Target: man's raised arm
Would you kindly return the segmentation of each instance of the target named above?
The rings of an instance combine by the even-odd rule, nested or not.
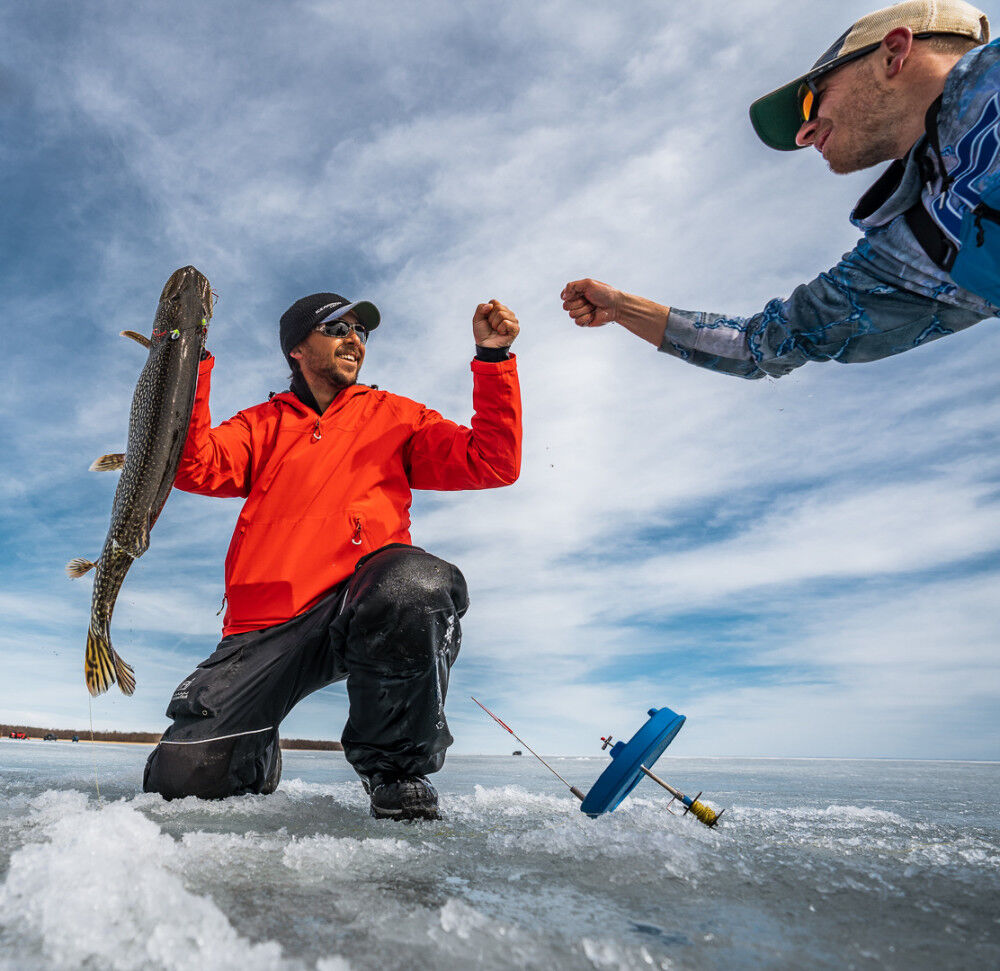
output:
[[[420,489],[450,490],[490,488],[512,484],[519,476],[521,455],[521,400],[515,358],[506,353],[519,333],[519,323],[514,313],[495,299],[478,306],[473,319],[476,358],[472,363],[474,378],[472,428],[459,425],[426,408],[405,452],[411,486]]]
[[[211,374],[215,359],[209,354],[201,361],[195,401],[184,449],[175,482],[175,487],[190,492],[221,497],[247,496],[249,492],[249,472],[251,457],[250,428],[240,414],[212,429],[209,405]]]

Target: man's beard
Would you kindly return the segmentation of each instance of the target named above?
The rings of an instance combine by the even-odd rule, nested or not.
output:
[[[898,122],[899,113],[891,91],[878,80],[871,62],[862,61],[854,81],[850,110],[842,114],[837,126],[840,134],[846,136],[847,144],[841,138],[839,146],[834,140],[826,157],[830,170],[837,174],[846,174],[865,169],[897,157],[899,134],[894,130]]]
[[[353,375],[347,377],[332,364],[321,369],[319,373],[326,382],[333,387],[342,390],[357,383],[357,377],[361,368],[355,369]]]

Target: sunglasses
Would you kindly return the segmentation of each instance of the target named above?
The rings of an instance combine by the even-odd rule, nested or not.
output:
[[[803,124],[815,119],[820,98],[820,93],[812,79],[808,79],[798,88],[798,100],[800,119]]]
[[[361,323],[350,323],[343,320],[336,320],[318,325],[315,330],[324,334],[329,337],[340,338],[346,338],[352,330],[354,332],[362,344],[366,343],[368,336],[368,331]]]
[[[801,123],[806,123],[816,119],[821,92],[817,89],[814,78],[806,78],[798,88],[797,97]],[[865,46],[849,55],[838,60],[836,67],[838,69],[846,64],[860,59],[872,53],[879,48],[879,43]],[[934,36],[936,32],[922,32],[913,34],[914,40],[923,40]],[[823,76],[828,72],[824,71],[818,76]]]

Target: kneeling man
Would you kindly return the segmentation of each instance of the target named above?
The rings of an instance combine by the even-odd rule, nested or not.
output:
[[[146,764],[143,789],[174,798],[192,795],[207,798],[274,791],[280,778],[279,724],[301,698],[335,681],[346,679],[350,713],[342,737],[345,754],[369,793],[372,816],[397,819],[437,818],[437,794],[425,776],[440,769],[452,740],[443,712],[449,673],[460,647],[460,619],[468,608],[467,587],[459,568],[411,545],[408,529],[412,489],[457,490],[509,486],[519,475],[521,438],[520,399],[515,359],[507,353],[520,328],[515,315],[496,300],[479,305],[472,320],[475,346],[472,428],[460,426],[417,402],[357,382],[369,337],[381,320],[375,305],[322,292],[297,300],[280,319],[280,343],[293,372],[290,388],[212,428],[208,402],[213,356],[201,362],[197,395],[176,486],[203,495],[246,498],[225,560],[226,611],[220,645],[176,690],[166,711],[172,722]]]

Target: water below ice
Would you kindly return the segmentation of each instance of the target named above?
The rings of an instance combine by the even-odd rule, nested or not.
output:
[[[666,812],[667,795],[645,780],[616,812],[591,821],[564,787],[532,758],[452,756],[438,777],[444,820],[401,825],[368,818],[366,796],[339,752],[285,752],[284,778],[276,794],[207,802],[190,799],[169,803],[138,791],[147,747],[0,741],[0,969],[232,969],[559,968],[940,968],[960,964],[1000,967],[1000,764],[824,760],[660,759],[657,773],[692,795],[701,789],[715,808],[729,807],[717,831]],[[561,775],[586,790],[608,762],[602,758],[551,760]]]

